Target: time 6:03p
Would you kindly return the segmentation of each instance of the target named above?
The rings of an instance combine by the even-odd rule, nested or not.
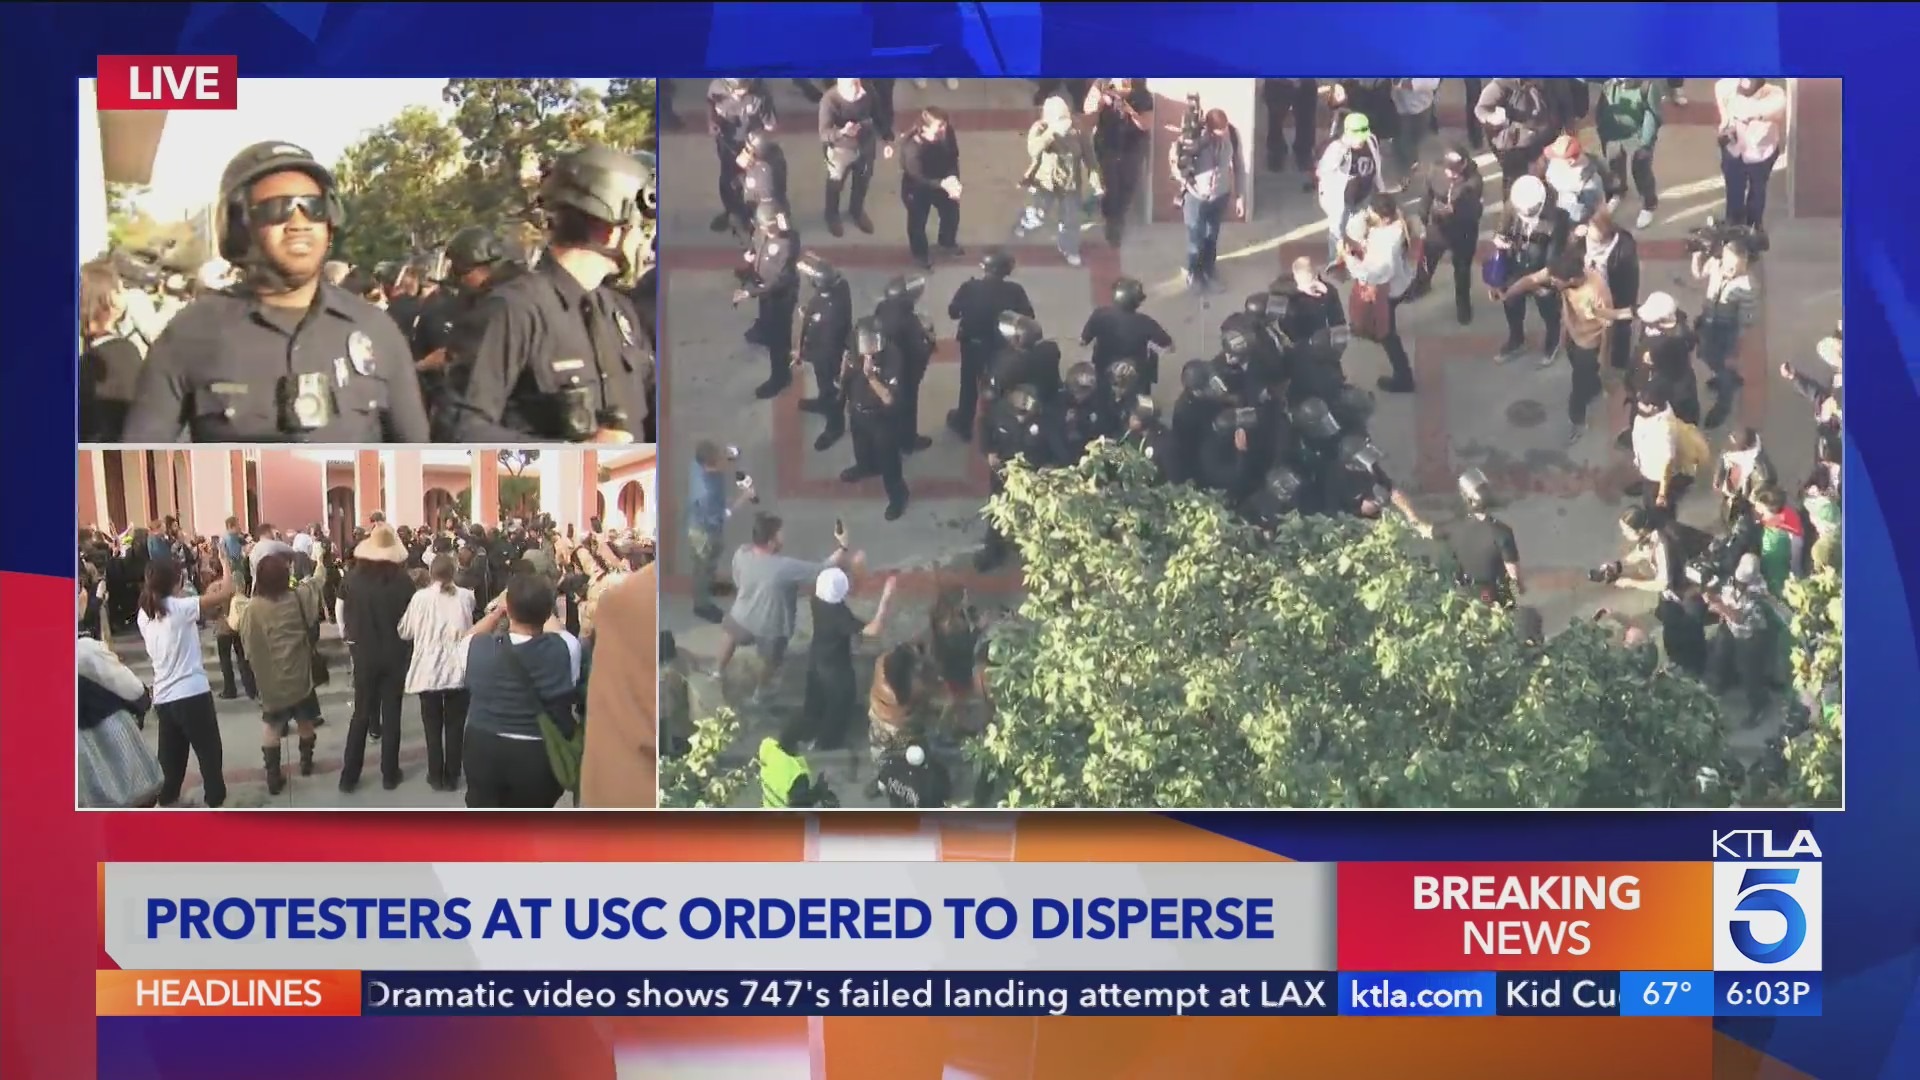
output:
[[[1798,1005],[1814,994],[1811,982],[1800,980],[1771,980],[1742,985],[1739,981],[1729,984],[1725,991],[1726,1005],[1737,1007],[1756,1006],[1760,1007]]]

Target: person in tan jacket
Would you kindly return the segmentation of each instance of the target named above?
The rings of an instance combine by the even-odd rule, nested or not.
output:
[[[597,808],[654,808],[657,804],[657,721],[659,636],[656,564],[628,574],[598,597],[594,613],[594,660],[589,680],[585,746],[581,766],[581,806]]]
[[[1097,200],[1105,190],[1089,136],[1076,127],[1072,108],[1063,98],[1049,97],[1044,104],[1042,117],[1031,125],[1025,136],[1030,165],[1023,182],[1031,196],[1014,231],[1020,239],[1050,223],[1056,227],[1058,248],[1070,266],[1080,266],[1080,225],[1090,197]]]

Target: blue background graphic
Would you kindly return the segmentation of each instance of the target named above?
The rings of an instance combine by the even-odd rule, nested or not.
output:
[[[1822,1018],[1721,1022],[1722,1030],[1820,1078],[1920,1076],[1920,999],[1915,995],[1920,936],[1920,727],[1911,720],[1920,689],[1913,634],[1920,549],[1907,440],[1920,425],[1913,374],[1920,359],[1920,233],[1911,198],[1920,152],[1912,133],[1912,47],[1920,20],[1907,5],[1801,4],[1083,4],[294,4],[60,3],[0,7],[0,83],[8,109],[5,153],[8,211],[0,220],[9,391],[0,405],[0,437],[12,477],[0,572],[67,578],[72,465],[77,103],[73,80],[92,75],[97,54],[238,54],[242,77],[681,76],[769,74],[945,76],[1338,74],[1330,70],[1443,75],[1777,75],[1845,78],[1846,288],[1854,393],[1848,418],[1848,697],[1861,726],[1849,756],[1848,809],[1843,815],[1748,815],[1741,823],[1784,829],[1814,826],[1826,857],[1826,969]],[[1711,816],[1696,814],[1292,814],[1206,815],[1197,825],[1299,859],[1707,859]],[[111,1025],[137,1046],[142,1022]],[[290,1042],[317,1050],[314,1026]],[[377,843],[378,818],[353,824]],[[28,702],[9,697],[9,722]],[[567,828],[555,817],[527,828]]]

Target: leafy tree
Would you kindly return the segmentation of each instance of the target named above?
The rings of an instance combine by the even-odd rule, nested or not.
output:
[[[531,517],[537,511],[539,504],[540,480],[536,477],[513,475],[499,478],[500,514],[505,517]]]
[[[1789,734],[1781,750],[1786,764],[1785,800],[1793,805],[1838,805],[1842,791],[1844,748],[1844,714],[1840,689],[1843,652],[1843,625],[1842,572],[1829,566],[1808,577],[1789,582],[1785,591],[1790,610],[1794,683],[1798,693]]]
[[[501,466],[512,476],[519,476],[530,465],[540,459],[540,450],[530,450],[504,449],[497,451],[497,458]]]
[[[142,242],[139,238],[156,227],[151,217],[138,207],[138,200],[149,190],[148,186],[122,183],[107,183],[107,191],[109,247],[115,249]],[[131,239],[130,234],[141,234]]]
[[[336,170],[336,179],[349,214],[335,256],[361,266],[425,251],[438,245],[471,220],[469,204],[461,198],[456,183],[462,163],[460,133],[428,108],[411,105],[390,121],[347,148]]]
[[[729,767],[721,764],[722,757],[738,736],[741,724],[732,710],[721,708],[714,715],[695,722],[686,754],[661,758],[659,767],[660,805],[664,807],[687,808],[730,807],[744,786],[757,774],[753,764]]]
[[[584,142],[596,132],[602,114],[597,95],[587,92],[573,79],[451,79],[442,94],[454,108],[452,124],[464,142],[463,188],[467,206],[491,208],[495,221],[531,220],[540,167],[558,150]]]
[[[656,81],[651,79],[612,79],[601,103],[605,114],[601,136],[606,145],[629,151],[654,151],[657,144],[656,109]]]
[[[1653,667],[1586,622],[1537,647],[1523,643],[1507,614],[1462,595],[1437,568],[1430,545],[1402,521],[1308,518],[1289,521],[1271,541],[1238,520],[1215,498],[1187,487],[1155,485],[1152,464],[1133,449],[1104,444],[1074,468],[1038,472],[1016,462],[987,512],[1024,556],[1027,596],[1017,615],[992,633],[989,682],[996,717],[973,750],[1009,807],[1630,807],[1698,804],[1698,771],[1722,758],[1719,705],[1698,683]]]

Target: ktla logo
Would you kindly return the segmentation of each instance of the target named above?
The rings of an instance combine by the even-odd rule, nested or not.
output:
[[[237,108],[237,56],[102,56],[97,58],[96,81],[97,108],[108,111],[171,110],[231,110]]]
[[[1775,845],[1773,834],[1762,829],[1714,833],[1714,855],[1717,859],[1736,858],[1748,861],[1714,862],[1715,969],[1719,971],[1822,971],[1822,868],[1820,850],[1810,831],[1800,830],[1785,847]]]

